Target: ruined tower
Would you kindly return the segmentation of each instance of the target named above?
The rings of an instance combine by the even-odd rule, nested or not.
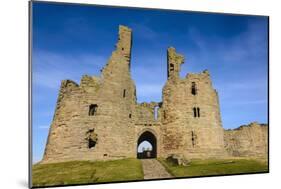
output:
[[[178,79],[181,66],[184,62],[184,57],[176,52],[175,48],[171,47],[167,49],[167,64],[168,80],[171,76],[171,78],[177,77]]]
[[[128,149],[132,148],[128,142],[132,136],[134,129],[127,129],[132,127],[132,116],[136,102],[136,95],[134,82],[131,78],[130,68],[131,54],[131,38],[132,34],[131,29],[120,25],[118,40],[116,47],[106,65],[102,70],[101,77],[95,77],[84,75],[81,80],[80,85],[70,80],[62,81],[61,87],[53,120],[50,130],[44,156],[43,161],[63,161],[77,159],[96,159],[117,158],[130,156],[130,152]]]
[[[76,160],[106,160],[124,158],[137,158],[141,157],[137,150],[139,144],[144,141],[149,141],[152,146],[151,157],[166,157],[172,154],[183,154],[187,159],[216,157],[223,158],[227,155],[224,142],[224,132],[221,121],[218,92],[213,88],[209,72],[206,70],[199,74],[191,73],[187,74],[185,78],[180,78],[179,74],[181,66],[184,62],[184,57],[171,47],[167,51],[167,80],[162,91],[162,102],[152,102],[136,103],[136,88],[130,73],[132,41],[132,30],[124,26],[119,26],[118,42],[107,63],[101,71],[101,77],[83,75],[79,84],[69,80],[62,81],[53,118],[50,129],[42,163]],[[234,154],[236,144],[230,137],[239,136],[239,132],[227,132],[225,136],[229,154]],[[261,129],[259,140],[266,137],[263,133],[265,129]],[[248,144],[243,134],[241,146]],[[250,154],[250,152],[243,151],[239,154]],[[264,145],[254,144],[259,148]],[[261,154],[266,151],[260,149]]]
[[[215,156],[224,156],[225,154],[223,136],[223,128],[222,128],[218,96],[216,91],[212,86],[211,79],[208,71],[206,70],[198,74],[188,73],[184,79],[179,77],[180,67],[184,60],[183,56],[175,52],[175,49],[171,47],[168,50],[167,56],[168,74],[168,79],[163,89],[163,100],[162,111],[165,117],[162,123],[164,141],[163,142],[164,153],[183,153],[188,157],[192,156],[193,158],[198,157],[198,158],[206,156],[210,157]]]

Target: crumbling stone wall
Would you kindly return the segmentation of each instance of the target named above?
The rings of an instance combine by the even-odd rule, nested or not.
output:
[[[217,91],[213,89],[209,72],[206,70],[201,73],[188,73],[184,79],[179,77],[180,67],[184,62],[184,57],[171,47],[167,52],[167,80],[162,91],[162,102],[137,103],[136,96],[136,88],[130,72],[132,40],[132,30],[124,26],[119,26],[118,40],[116,47],[104,68],[101,71],[101,77],[83,75],[79,84],[69,80],[62,81],[61,86],[53,119],[50,129],[42,163],[76,160],[104,160],[124,158],[137,158],[138,139],[145,131],[156,137],[156,157],[167,157],[172,154],[183,155],[186,159],[199,158],[207,158],[211,157],[222,158],[232,155],[244,156],[246,154],[257,155],[252,153],[256,148],[259,153],[264,153],[260,143],[266,138],[264,132],[252,128],[246,132],[234,131],[224,131],[222,125]],[[248,135],[253,135],[252,139]]]
[[[181,79],[178,74],[180,70],[179,65],[183,63],[183,56],[176,53],[174,48],[168,48],[168,68],[175,63],[174,69],[168,69],[168,79],[164,87],[162,96],[163,100],[163,106],[162,110],[165,117],[163,120],[163,134],[165,138],[163,146],[166,153],[167,154],[171,152],[178,154],[183,153],[188,158],[219,157],[223,157],[226,155],[224,147],[223,134],[223,130],[221,122],[217,92],[213,89],[210,77],[209,72],[206,70],[198,74],[187,74],[185,78]]]
[[[257,122],[253,122],[248,125],[244,125],[239,127],[239,128],[232,130],[225,130],[224,133],[225,147],[230,156],[247,157],[261,157],[266,158],[268,155],[268,125],[264,124],[258,124]]]
[[[108,62],[102,70],[101,77],[97,77],[83,76],[79,85],[72,81],[63,81],[61,87],[54,118],[50,130],[43,160],[43,162],[47,162],[88,159],[111,159],[125,157],[135,157],[134,151],[130,150],[134,148],[135,144],[133,140],[135,132],[133,127],[132,116],[134,116],[136,101],[135,90],[135,86],[130,73],[131,37],[131,29],[120,25],[119,30],[119,36],[117,45]],[[96,145],[89,149],[88,132],[93,129],[98,139]],[[96,108],[94,115],[89,115],[89,111],[91,105]]]

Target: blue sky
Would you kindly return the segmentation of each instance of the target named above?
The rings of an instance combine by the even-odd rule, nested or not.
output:
[[[254,121],[267,123],[267,106],[268,102],[267,85],[268,70],[267,59],[268,54],[267,49],[268,34],[267,27],[267,17],[255,16],[246,16],[184,12],[119,8],[107,8],[103,7],[44,3],[36,2],[33,6],[33,24],[32,28],[33,36],[32,62],[33,90],[33,155],[34,161],[41,160],[46,142],[49,128],[52,120],[61,80],[70,79],[79,83],[82,75],[100,75],[100,70],[106,63],[112,52],[117,41],[118,25],[126,25],[133,29],[133,42],[131,72],[137,88],[137,96],[138,102],[149,101],[161,101],[162,88],[166,80],[166,50],[171,45],[186,57],[180,74],[182,78],[189,72],[200,72],[207,68],[211,75],[214,88],[218,90],[219,95],[222,120],[224,129],[233,128]]]

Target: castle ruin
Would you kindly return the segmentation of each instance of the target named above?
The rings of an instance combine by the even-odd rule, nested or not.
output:
[[[198,74],[190,73],[184,78],[180,78],[179,74],[181,66],[184,62],[184,57],[172,47],[167,49],[167,80],[162,91],[162,102],[137,103],[136,96],[136,88],[130,72],[132,40],[132,30],[124,26],[119,26],[119,35],[116,47],[106,65],[101,71],[101,77],[84,75],[79,85],[71,80],[64,80],[61,84],[54,116],[50,129],[42,163],[58,162],[74,160],[107,160],[125,158],[139,158],[137,150],[139,144],[144,141],[148,141],[152,146],[151,157],[167,157],[172,154],[179,154],[188,159],[199,158],[223,158],[231,156],[263,156],[267,156],[267,127],[256,123],[234,130],[224,130],[222,126],[219,103],[218,92],[213,88],[209,72],[206,70]]]

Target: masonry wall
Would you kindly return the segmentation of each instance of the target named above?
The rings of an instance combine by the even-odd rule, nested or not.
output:
[[[225,130],[224,133],[225,147],[230,156],[243,157],[260,157],[267,158],[268,154],[268,126],[265,124],[259,124],[255,122],[253,122],[248,125],[240,126],[239,128],[232,130]]]
[[[83,76],[79,85],[72,81],[63,81],[58,99],[55,115],[51,126],[45,151],[43,162],[47,162],[88,159],[90,160],[97,159],[110,159],[126,157],[134,157],[135,155],[132,150],[135,145],[134,141],[135,135],[134,123],[131,121],[135,111],[136,99],[135,86],[130,74],[131,37],[131,30],[126,27],[120,26],[118,42],[115,50],[112,54],[108,62],[102,71],[100,79],[97,77]],[[89,142],[87,138],[90,131],[97,136],[96,146],[89,148],[88,144]],[[92,104],[96,106],[95,115],[89,115],[89,109]]]
[[[174,48],[170,48],[168,51],[168,79],[163,90],[163,106],[162,110],[165,117],[163,120],[163,137],[164,142],[163,147],[166,154],[173,153],[183,153],[188,158],[224,157],[226,153],[224,148],[223,131],[220,114],[217,92],[213,89],[210,76],[207,70],[197,74],[187,74],[185,78],[179,78],[179,65],[183,63],[183,56],[175,52]],[[174,64],[174,70],[169,70],[170,64]],[[196,112],[199,115],[194,115],[194,108]],[[195,91],[191,91],[194,84]]]

